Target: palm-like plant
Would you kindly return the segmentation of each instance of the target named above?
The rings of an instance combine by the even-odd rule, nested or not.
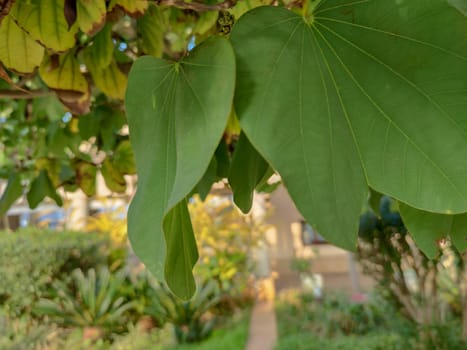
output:
[[[135,303],[127,301],[125,297],[121,295],[120,291],[122,286],[125,282],[126,273],[122,270],[112,275],[107,268],[102,268],[96,272],[94,269],[89,269],[86,275],[79,269],[73,271],[72,276],[72,283],[68,285],[62,281],[57,280],[53,282],[53,299],[41,299],[35,309],[35,313],[39,315],[47,315],[53,321],[64,326],[95,327],[102,331],[109,331],[118,332],[123,330],[126,324],[127,317],[126,313],[131,309],[135,307]]]
[[[189,343],[201,341],[209,336],[213,329],[215,324],[215,317],[209,312],[220,300],[220,291],[217,283],[211,280],[202,283],[194,296],[191,300],[184,301],[175,296],[162,282],[153,289],[153,301],[146,312],[163,319],[169,323],[173,324],[176,338],[179,343]]]

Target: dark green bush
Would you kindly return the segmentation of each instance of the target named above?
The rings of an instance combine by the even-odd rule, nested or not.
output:
[[[56,278],[69,275],[75,268],[87,269],[107,264],[107,257],[109,248],[108,239],[102,235],[71,232],[61,232],[47,231],[32,228],[14,233],[0,232],[0,306],[12,315],[19,315],[30,311],[38,299],[45,294],[52,281]]]

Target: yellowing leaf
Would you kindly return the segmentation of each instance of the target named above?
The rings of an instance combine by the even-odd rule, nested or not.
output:
[[[96,166],[92,164],[84,161],[82,161],[75,164],[76,176],[76,181],[78,185],[86,195],[91,196],[95,194],[96,190],[96,175],[97,171]]]
[[[6,16],[0,25],[0,60],[4,66],[19,73],[29,73],[33,72],[35,68],[39,66],[43,58],[44,51],[43,47],[36,42],[16,24],[11,16]]]
[[[89,107],[89,100],[90,96],[88,83],[86,79],[81,73],[79,63],[74,55],[74,52],[70,52],[61,56],[56,59],[57,56],[47,56],[39,68],[39,72],[42,79],[48,86],[55,90],[60,99],[73,113],[80,114],[88,113]]]
[[[125,179],[121,173],[117,169],[109,158],[106,158],[102,164],[101,171],[103,177],[107,187],[114,192],[121,193],[125,191],[126,187],[126,183]]]
[[[149,4],[147,0],[112,0],[109,5],[109,11],[113,10],[116,6],[121,8],[127,13],[131,16],[139,16],[144,14],[147,9]]]
[[[100,68],[94,65],[94,63],[88,59],[86,59],[86,63],[89,70],[94,80],[95,85],[103,92],[109,97],[117,99],[123,99],[125,94],[127,82],[127,76],[121,72],[114,60],[108,67],[104,68]]]
[[[141,45],[141,50],[145,53],[153,56],[160,57],[162,54],[164,42],[164,33],[166,25],[166,21],[160,9],[156,5],[151,5],[146,13],[143,17],[139,19],[137,23],[138,31],[141,36],[140,47]]]
[[[72,52],[58,57],[58,64],[49,56],[44,60],[39,69],[40,75],[44,82],[50,87],[54,89],[67,90],[75,91],[79,93],[86,93],[88,90],[88,84],[85,78],[80,71],[79,63]]]
[[[71,48],[75,45],[75,35],[79,29],[75,23],[69,30],[64,13],[64,0],[30,0],[28,1],[17,1],[12,8],[10,15],[14,18],[18,25],[26,31],[33,39],[38,41],[46,47],[58,52],[65,51]]]
[[[105,0],[77,0],[77,19],[79,28],[84,32],[90,35],[96,33],[105,25],[106,13],[106,7]]]

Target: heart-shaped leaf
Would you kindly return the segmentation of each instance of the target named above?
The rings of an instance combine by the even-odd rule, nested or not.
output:
[[[467,146],[465,110],[467,103],[467,45],[463,44],[467,27],[467,20],[459,11],[444,0],[429,1],[415,0],[399,2],[380,0],[357,1],[349,0],[320,1],[308,19],[281,8],[263,7],[249,12],[240,19],[234,28],[231,38],[237,53],[238,73],[235,105],[243,129],[254,146],[281,175],[293,199],[306,218],[326,237],[339,245],[347,247],[353,245],[360,210],[366,196],[366,183],[379,192],[388,194],[414,207],[441,213],[459,213],[467,211]]]
[[[214,36],[195,48],[188,56],[179,62],[172,62],[148,56],[137,59],[130,72],[125,103],[138,175],[138,190],[130,206],[128,215],[129,235],[134,250],[154,275],[161,279],[164,275],[177,295],[187,297],[194,292],[191,269],[172,275],[171,265],[186,269],[194,263],[196,247],[188,229],[190,225],[180,203],[192,190],[206,171],[225,128],[231,107],[235,78],[235,61],[233,51],[227,40]],[[176,225],[171,220],[180,220]],[[178,251],[167,251],[176,247]],[[179,244],[183,245],[183,249],[179,249]]]
[[[467,250],[467,214],[451,215],[437,214],[418,210],[410,207],[404,204],[400,203],[399,208],[405,225],[419,248],[430,258],[435,258],[438,252],[438,244],[440,240],[449,237],[456,248],[461,252]]]
[[[61,52],[72,48],[75,44],[75,35],[78,31],[78,27],[75,22],[70,29],[64,13],[64,0],[29,0],[27,1],[16,1],[10,13],[20,27],[24,29],[33,39],[38,41],[46,47],[57,52]]]
[[[43,58],[44,52],[44,48],[30,37],[15,23],[12,17],[8,14],[0,24],[0,60],[4,65],[6,67],[19,73],[31,73],[39,66]]]

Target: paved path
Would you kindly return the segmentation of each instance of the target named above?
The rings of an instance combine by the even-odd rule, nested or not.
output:
[[[246,348],[246,350],[273,350],[277,340],[277,326],[274,305],[274,299],[273,297],[266,300],[259,300],[257,301],[253,310],[250,322],[249,337]]]

